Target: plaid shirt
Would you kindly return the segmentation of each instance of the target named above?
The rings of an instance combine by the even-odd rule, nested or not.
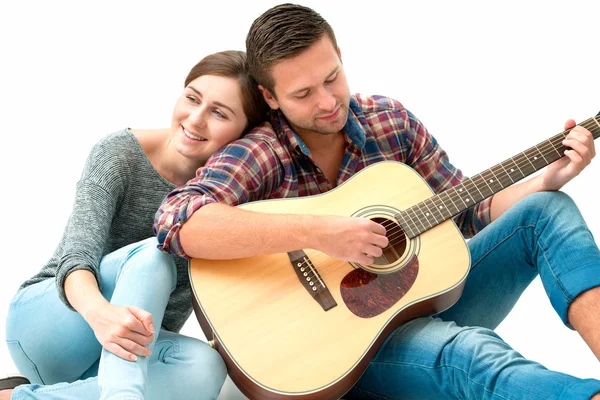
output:
[[[186,257],[179,240],[179,231],[183,223],[199,208],[209,203],[218,202],[234,206],[251,201],[314,195],[329,191],[333,186],[311,158],[309,149],[292,130],[280,111],[271,113],[270,121],[258,126],[243,138],[228,145],[213,155],[205,165],[198,170],[195,178],[171,192],[163,202],[155,217],[154,228],[161,250]],[[346,141],[345,152],[336,183],[341,184],[366,166],[385,160],[395,160],[409,165],[423,177],[437,194],[461,182],[464,178],[462,172],[451,164],[446,154],[417,118],[396,101],[389,98],[378,96],[362,96],[358,94],[351,96],[348,118],[344,129]],[[490,197],[454,218],[464,236],[471,237],[490,222]]]

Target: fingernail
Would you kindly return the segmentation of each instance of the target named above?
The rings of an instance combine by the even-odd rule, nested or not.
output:
[[[132,361],[136,361],[137,360],[137,356],[135,355],[131,355],[131,357],[130,357]]]
[[[153,333],[155,329],[153,323],[150,323],[149,327],[151,332]]]

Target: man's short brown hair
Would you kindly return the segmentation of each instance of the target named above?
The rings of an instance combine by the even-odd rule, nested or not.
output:
[[[275,96],[274,89],[275,84],[270,70],[273,65],[281,61],[295,57],[320,40],[324,33],[328,35],[336,51],[338,46],[332,28],[322,16],[310,8],[298,5],[286,3],[274,7],[268,10],[254,21],[247,35],[246,42],[246,49],[249,71],[256,81]]]

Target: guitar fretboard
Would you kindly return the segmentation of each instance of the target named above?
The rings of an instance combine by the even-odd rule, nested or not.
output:
[[[562,157],[567,149],[562,143],[570,130],[566,130],[493,167],[463,181],[459,184],[445,191],[431,197],[395,215],[408,238],[412,238],[455,216],[505,188],[536,172]],[[590,118],[579,125],[589,130],[595,139],[600,137],[600,113],[595,117]]]

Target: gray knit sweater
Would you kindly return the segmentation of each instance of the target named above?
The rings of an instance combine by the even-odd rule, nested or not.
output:
[[[154,169],[134,135],[127,129],[109,135],[97,143],[90,152],[80,180],[77,185],[74,207],[59,245],[49,262],[33,277],[25,282],[22,288],[55,276],[59,296],[66,306],[72,309],[65,295],[64,282],[69,273],[81,269],[89,270],[98,278],[98,267],[103,256],[127,245],[153,236],[152,226],[155,213],[165,196],[174,189],[175,185],[167,181]],[[163,328],[177,333],[190,315],[192,310],[187,271],[187,260],[175,256],[177,267],[177,286],[169,300],[163,321]]]

